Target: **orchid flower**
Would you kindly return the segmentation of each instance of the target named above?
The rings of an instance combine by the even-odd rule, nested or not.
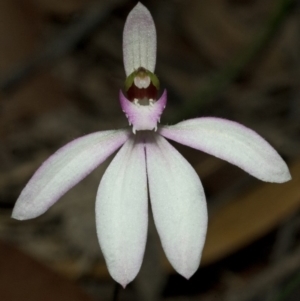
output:
[[[64,146],[42,164],[21,193],[14,208],[12,217],[21,220],[34,218],[42,214],[64,194],[121,147],[104,174],[96,196],[96,221],[98,238],[110,275],[124,287],[135,278],[141,266],[146,244],[148,217],[148,189],[155,223],[164,251],[169,261],[176,271],[188,279],[194,274],[199,265],[207,229],[207,209],[204,191],[200,180],[192,167],[166,139],[166,138],[205,152],[227,161],[241,168],[253,176],[263,181],[281,183],[291,179],[288,167],[276,151],[261,137],[253,131],[235,122],[218,118],[209,117],[187,120],[172,126],[158,126],[161,115],[166,106],[167,94],[165,90],[159,98],[159,81],[154,72],[156,60],[156,31],[152,17],[146,7],[139,2],[127,17],[123,35],[123,52],[126,77],[124,93],[120,91],[120,104],[132,128],[97,132],[78,138]]]

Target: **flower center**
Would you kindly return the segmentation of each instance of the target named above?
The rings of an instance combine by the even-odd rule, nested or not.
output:
[[[145,105],[143,106],[152,105],[157,100],[157,96],[159,88],[159,83],[158,79],[155,74],[149,71],[142,67],[141,67],[128,76],[125,82],[125,88],[127,96],[130,101],[140,105]]]

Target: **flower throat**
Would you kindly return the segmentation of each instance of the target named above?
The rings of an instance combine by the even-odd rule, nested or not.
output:
[[[135,103],[141,105],[152,105],[157,100],[157,96],[159,88],[159,81],[156,75],[142,67],[138,68],[138,69],[128,76],[125,82],[125,89],[127,94],[128,100]]]

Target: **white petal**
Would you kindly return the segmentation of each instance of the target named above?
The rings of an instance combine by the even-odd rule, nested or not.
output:
[[[161,128],[160,134],[168,138],[180,143],[208,153],[225,160],[233,164],[238,166],[250,174],[263,181],[280,183],[285,182],[291,179],[290,173],[286,164],[273,147],[254,131],[238,123],[224,119],[206,117],[208,118],[201,118],[193,119],[181,122],[173,126],[165,127]]]
[[[207,211],[204,191],[198,176],[189,163],[162,137],[153,133],[151,138],[146,142],[146,156],[150,197],[155,222],[162,244],[163,248],[170,262],[177,272],[187,278],[191,277],[197,269],[199,265],[207,229]]]
[[[126,141],[130,134],[128,130],[106,131],[98,132],[78,138],[61,148],[48,159],[42,165],[35,173],[21,193],[17,201],[12,214],[13,218],[21,220],[34,218],[42,214],[60,198],[65,193],[91,172]]]
[[[96,210],[96,219],[98,239],[110,273],[113,279],[119,283],[124,287],[135,278],[140,269],[144,253],[146,241],[148,219],[147,204],[147,185],[145,159],[145,152],[143,143],[132,138],[128,140],[117,154],[103,176],[97,193]],[[138,139],[139,135],[135,138]]]
[[[150,13],[146,7],[139,2],[132,10],[129,14],[126,21],[123,34],[123,56],[126,75],[129,76],[132,72],[136,70],[140,67],[143,67],[148,70],[154,73],[155,66],[156,62],[156,31],[154,22]]]

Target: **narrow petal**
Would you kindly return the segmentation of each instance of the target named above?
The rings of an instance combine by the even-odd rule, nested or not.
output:
[[[199,265],[207,229],[207,211],[204,191],[198,176],[189,163],[162,137],[156,134],[152,134],[146,145],[146,156],[150,196],[154,219],[162,244],[164,250],[168,259],[176,271],[187,278],[191,277],[197,269]]]
[[[128,140],[117,154],[103,176],[98,190],[96,204],[96,220],[98,239],[110,273],[113,279],[119,283],[124,287],[135,278],[141,266],[145,249],[148,219],[147,206],[147,186],[144,145],[139,139],[139,135],[134,139]]]
[[[142,67],[154,73],[155,66],[156,62],[156,31],[155,27],[154,22],[150,13],[146,7],[139,2],[132,10],[129,14],[126,21],[123,34],[123,56],[126,75],[128,76],[140,67]]]
[[[21,220],[34,218],[42,214],[60,198],[65,193],[90,173],[127,140],[130,134],[128,130],[115,130],[110,131],[97,132],[74,140],[60,149],[47,160],[42,165],[36,172],[21,193],[17,201],[12,214],[13,218]]]
[[[160,133],[167,138],[213,155],[229,162],[241,168],[253,176],[263,181],[280,183],[285,182],[291,179],[290,173],[286,164],[273,147],[254,131],[238,123],[224,119],[206,117],[208,118],[201,118],[193,119],[181,122],[175,125],[161,128]]]

